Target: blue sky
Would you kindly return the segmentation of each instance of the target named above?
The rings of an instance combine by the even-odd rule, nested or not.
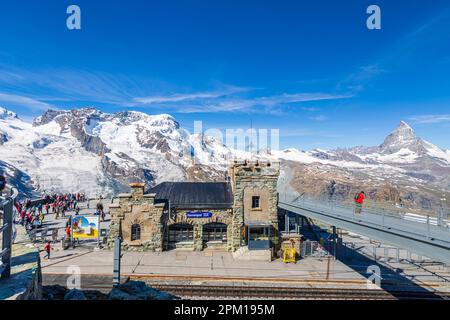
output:
[[[450,148],[450,2],[417,0],[267,1],[256,0],[190,1],[97,0],[47,1],[17,0],[0,3],[0,105],[17,112],[26,120],[38,115],[48,108],[69,108],[94,105],[107,112],[135,110],[151,114],[170,113],[185,127],[192,129],[194,120],[202,120],[204,128],[249,128],[280,128],[281,148],[294,147],[303,149],[344,147],[358,145],[376,145],[403,120],[411,124],[420,136],[444,148]],[[366,25],[366,8],[372,4],[380,5],[382,15],[382,30],[367,30]],[[72,3],[81,7],[82,30],[69,31],[66,27],[66,9]]]

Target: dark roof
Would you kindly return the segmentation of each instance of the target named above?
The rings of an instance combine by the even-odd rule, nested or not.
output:
[[[151,193],[156,193],[155,199],[158,201],[166,201],[170,200],[170,206],[173,208],[188,209],[221,209],[232,208],[233,202],[233,195],[230,183],[228,182],[164,182],[148,190]]]

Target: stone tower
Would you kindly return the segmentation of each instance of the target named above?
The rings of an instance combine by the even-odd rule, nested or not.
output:
[[[277,183],[280,172],[280,167],[279,163],[263,162],[251,162],[247,161],[241,162],[236,161],[229,167],[229,174],[233,191],[234,197],[233,215],[232,246],[233,251],[238,249],[243,243],[243,227],[249,223],[268,223],[272,225],[272,242],[276,247],[278,244],[278,204]]]
[[[161,251],[163,246],[163,233],[165,221],[167,218],[164,212],[164,203],[155,203],[155,194],[144,194],[145,183],[130,183],[131,193],[120,194],[117,198],[119,199],[118,203],[110,204],[111,222],[107,245],[111,248],[114,246],[114,240],[120,236],[122,239],[122,245],[124,249],[138,251],[150,250],[155,251]]]

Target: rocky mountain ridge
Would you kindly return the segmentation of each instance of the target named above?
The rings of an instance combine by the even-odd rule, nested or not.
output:
[[[281,161],[282,177],[279,188],[280,192],[294,192],[324,198],[351,199],[354,192],[364,189],[372,200],[409,204],[424,207],[437,206],[442,195],[450,191],[450,153],[416,136],[412,128],[403,121],[379,146],[305,151],[296,149],[276,150],[252,153],[230,149],[217,139],[199,134],[192,134],[183,129],[173,117],[167,114],[153,115],[132,111],[105,114],[94,107],[69,110],[48,110],[31,123],[24,122],[14,113],[0,107],[0,150],[3,167],[13,168],[28,177],[27,188],[31,185],[38,191],[67,191],[80,190],[92,195],[111,195],[128,189],[128,183],[134,181],[146,181],[149,186],[164,181],[207,181],[224,180],[229,159],[237,158]]]

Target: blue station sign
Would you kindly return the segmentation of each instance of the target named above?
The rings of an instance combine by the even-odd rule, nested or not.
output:
[[[210,212],[196,212],[188,211],[186,215],[187,218],[210,218],[212,217],[212,213]]]

